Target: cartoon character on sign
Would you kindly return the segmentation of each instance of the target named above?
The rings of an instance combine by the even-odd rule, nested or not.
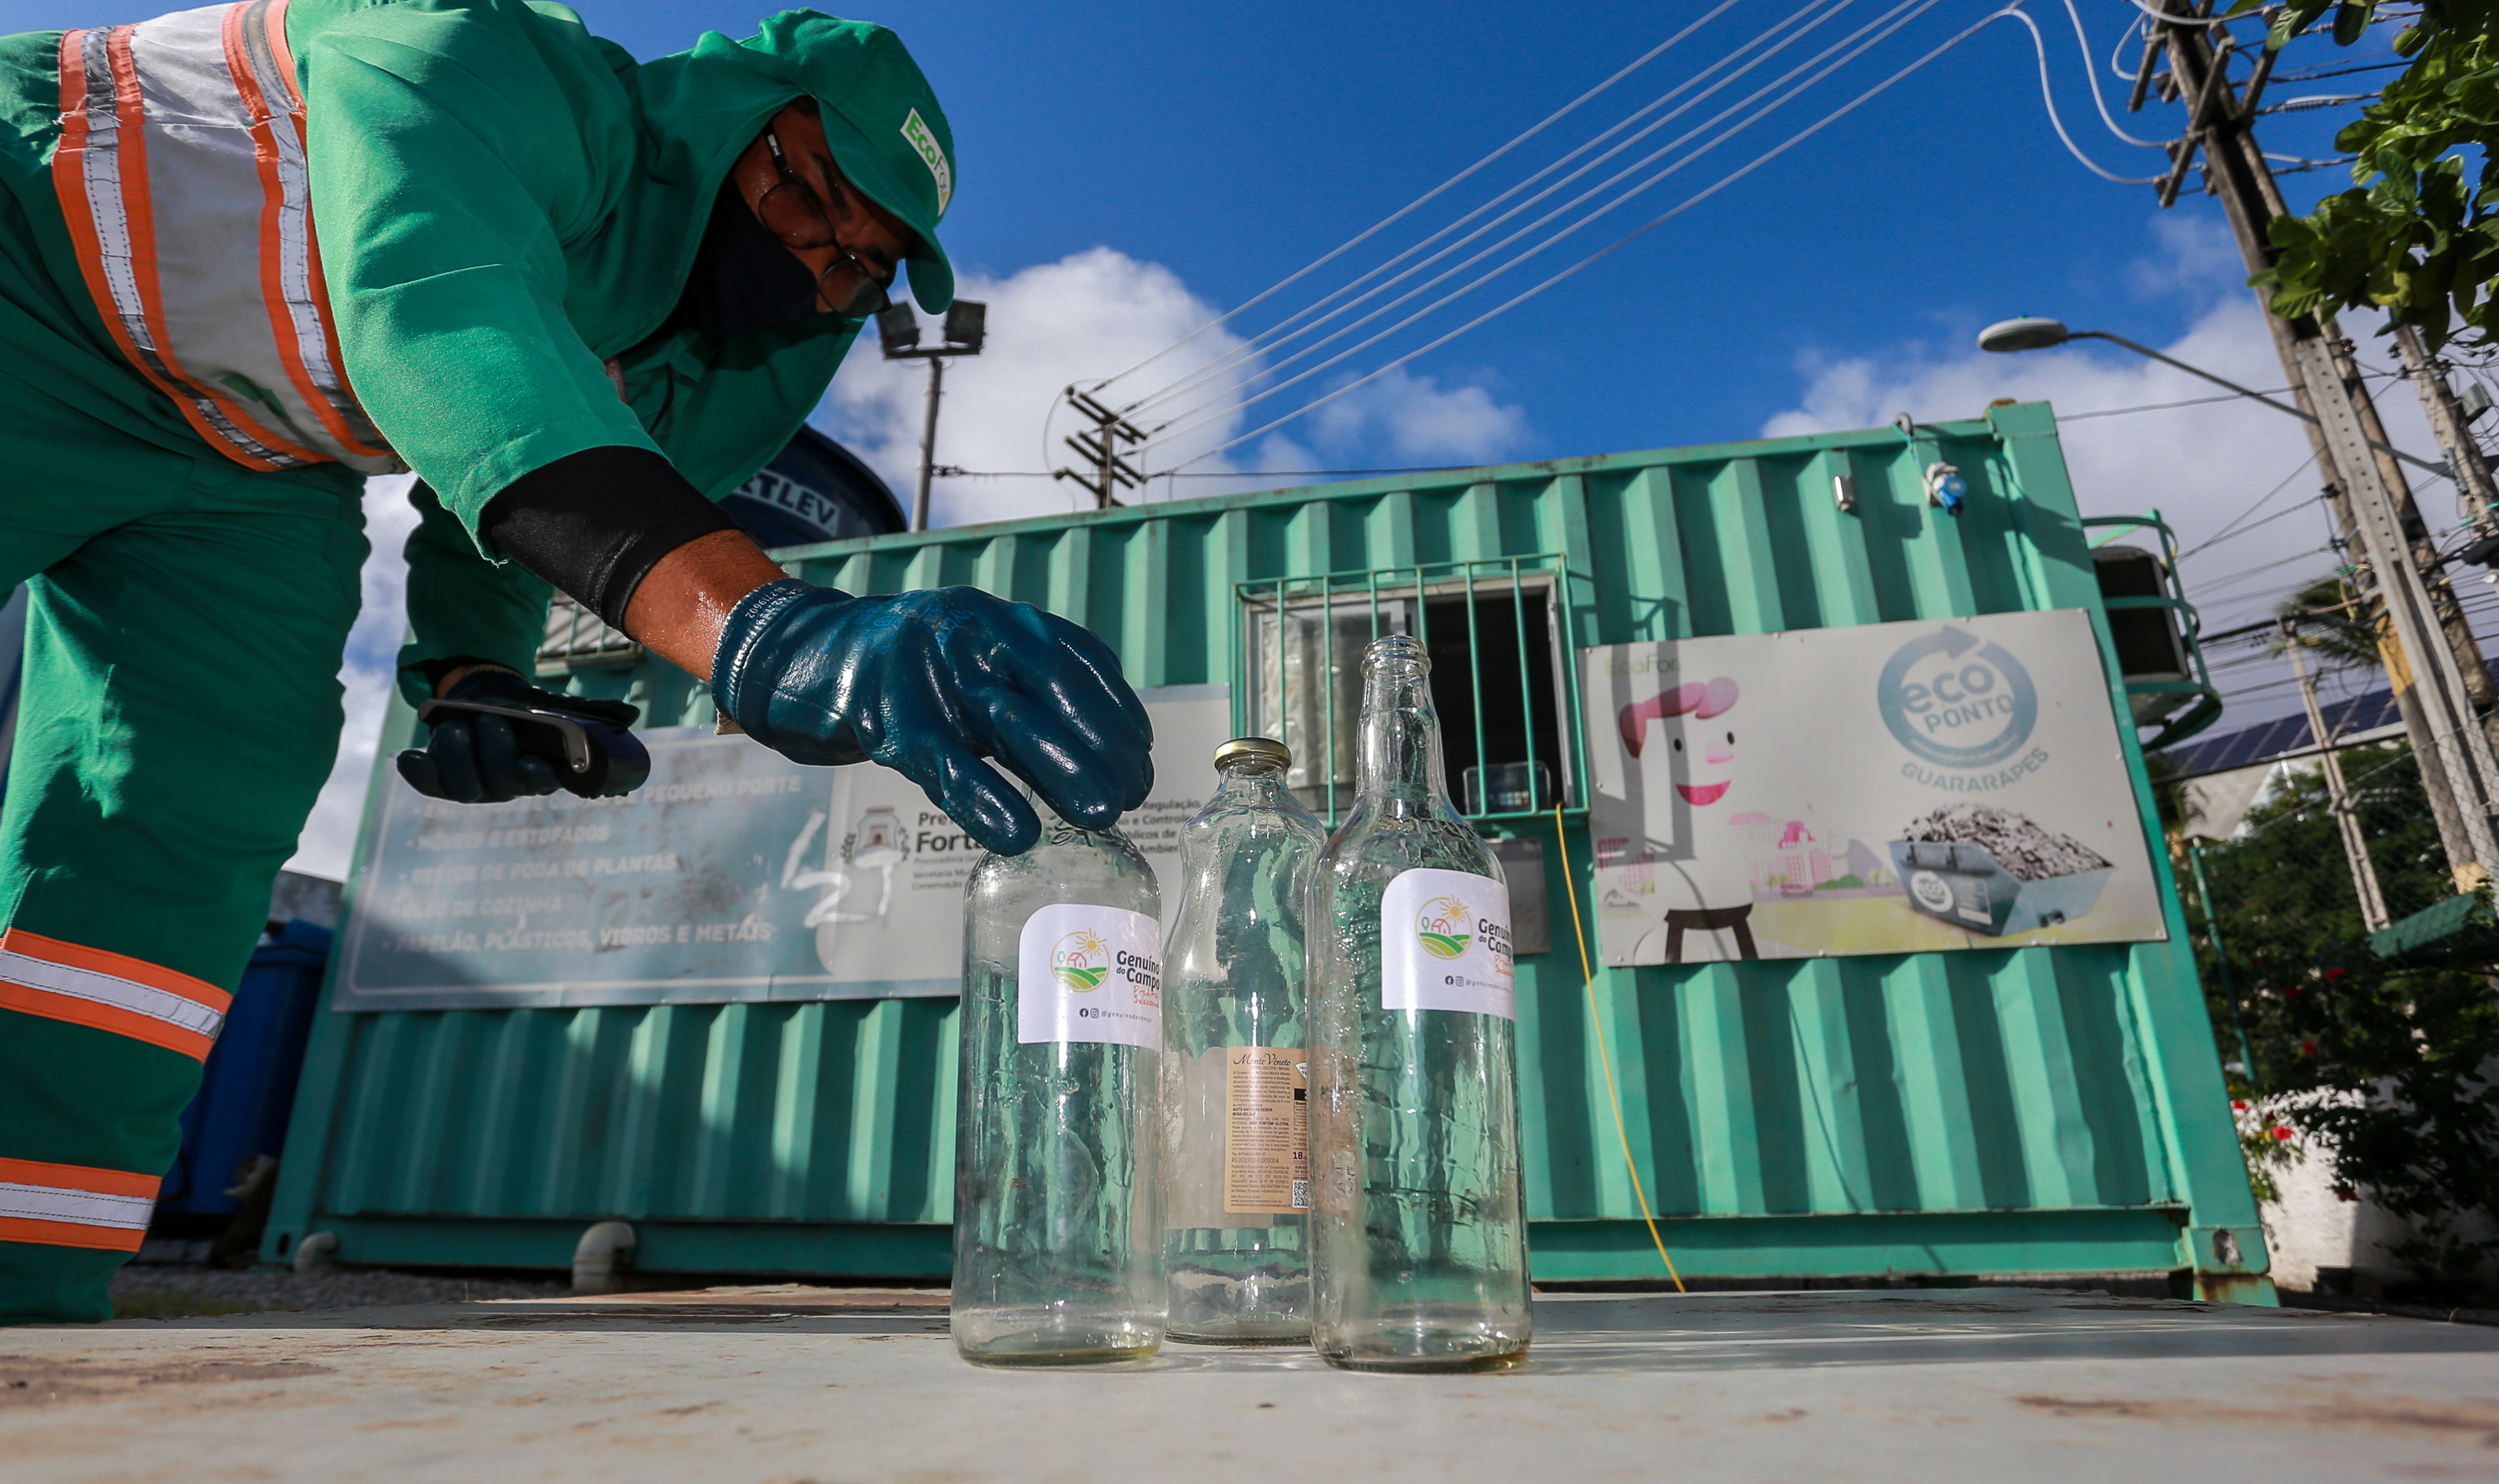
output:
[[[1748,922],[1753,909],[1751,874],[1742,842],[1721,827],[1703,834],[1698,817],[1726,798],[1735,782],[1736,732],[1725,717],[1738,701],[1738,687],[1732,677],[1720,676],[1704,683],[1683,684],[1620,709],[1617,723],[1627,754],[1639,759],[1648,746],[1651,724],[1661,724],[1677,820],[1694,825],[1674,829],[1674,844],[1658,864],[1682,881],[1695,906],[1668,908],[1664,915],[1665,962],[1681,962],[1684,940],[1690,932],[1730,932],[1738,957],[1750,959],[1760,956]],[[1737,824],[1739,821],[1707,816],[1720,825]]]

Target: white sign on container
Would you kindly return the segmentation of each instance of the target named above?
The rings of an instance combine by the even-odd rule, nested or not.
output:
[[[902,775],[877,765],[801,766],[743,736],[715,736],[707,726],[647,729],[652,778],[629,796],[587,800],[564,793],[491,806],[425,799],[394,775],[380,785],[341,945],[336,1010],[730,1002],[947,995],[959,992],[963,883],[983,851]],[[1142,693],[1155,732],[1156,781],[1147,802],[1120,822],[1165,885],[1166,917],[1178,905],[1179,831],[1213,793],[1212,752],[1230,732],[1228,687],[1174,687]]]
[[[2164,938],[2160,901],[2093,631],[2081,609],[1585,648],[1581,653],[1601,950],[1609,966]]]

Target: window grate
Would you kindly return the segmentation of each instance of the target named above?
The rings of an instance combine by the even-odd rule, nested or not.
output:
[[[535,658],[538,677],[558,676],[581,669],[636,663],[647,654],[643,646],[608,625],[571,597],[557,593],[549,602],[543,638]]]
[[[1580,807],[1586,769],[1564,559],[1549,554],[1433,563],[1366,571],[1243,582],[1236,586],[1243,627],[1233,659],[1236,731],[1273,736],[1297,753],[1287,783],[1334,826],[1352,802],[1362,648],[1383,633],[1412,633],[1423,641],[1433,661],[1435,703],[1444,720],[1444,760],[1462,812],[1478,822],[1525,819],[1556,806]]]

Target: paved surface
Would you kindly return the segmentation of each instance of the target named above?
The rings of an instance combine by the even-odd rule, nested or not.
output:
[[[1500,1376],[1390,1377],[1331,1372],[1306,1352],[1179,1348],[1124,1368],[1044,1372],[975,1370],[955,1358],[939,1294],[777,1288],[247,1316],[0,1332],[0,1475],[13,1484],[57,1481],[367,1480],[954,1484],[957,1481],[1381,1479],[1970,1480],[2499,1479],[2499,1330],[2407,1319],[2008,1290],[1541,1298],[1530,1365]]]

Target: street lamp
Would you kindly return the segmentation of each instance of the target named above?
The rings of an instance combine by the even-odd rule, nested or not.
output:
[[[920,347],[921,329],[909,304],[897,302],[875,317],[883,355],[887,360],[926,360],[929,375],[923,441],[917,479],[911,530],[918,532],[927,528],[934,463],[934,448],[944,363],[950,357],[980,354],[985,337],[986,304],[956,299],[942,322],[943,345]]]
[[[2000,321],[1986,327],[1977,335],[1977,347],[1988,352],[2012,353],[2055,347],[2075,339],[2098,339],[2113,343],[2208,381],[2275,409],[2315,424],[2319,419],[2297,406],[2238,384],[2129,339],[2103,332],[2075,332],[2056,319],[2027,316]],[[2452,477],[2445,464],[2431,463],[2372,439],[2371,445],[2406,463],[2443,477]]]

